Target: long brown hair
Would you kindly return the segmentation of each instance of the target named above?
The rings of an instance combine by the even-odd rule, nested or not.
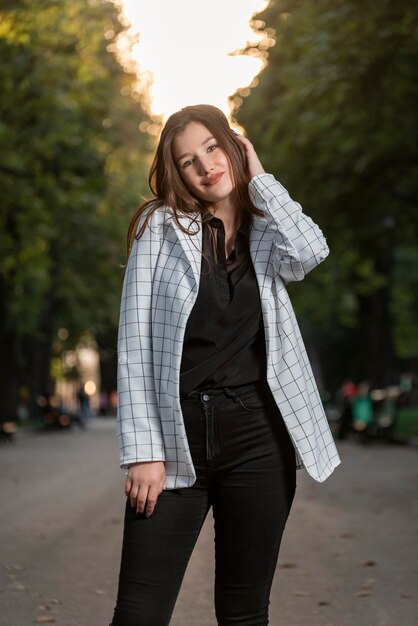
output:
[[[161,134],[155,155],[150,169],[149,180],[149,186],[154,197],[138,207],[132,218],[128,229],[127,240],[127,252],[128,256],[134,240],[141,237],[153,212],[161,206],[167,206],[172,209],[174,218],[181,229],[190,235],[196,234],[182,226],[179,222],[179,217],[190,215],[192,220],[193,214],[199,213],[203,221],[210,219],[211,215],[209,209],[212,205],[193,194],[184,183],[181,177],[173,155],[173,141],[175,136],[183,131],[192,122],[198,122],[205,126],[212,134],[220,147],[225,153],[230,164],[234,184],[235,204],[239,206],[253,214],[262,215],[262,211],[253,206],[248,191],[249,176],[247,171],[245,151],[243,146],[230,126],[226,117],[221,110],[211,105],[201,104],[185,107],[171,115],[167,120]],[[146,218],[136,234],[138,222],[144,213],[147,213]]]

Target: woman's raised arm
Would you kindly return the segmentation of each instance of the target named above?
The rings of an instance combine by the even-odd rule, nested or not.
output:
[[[305,276],[328,256],[329,250],[323,233],[310,217],[304,214],[300,204],[292,200],[286,189],[277,181],[273,175],[265,172],[256,152],[249,139],[237,135],[246,150],[248,170],[251,180],[249,186],[249,193],[253,204],[264,212],[270,230],[275,232],[274,242],[276,247],[273,263],[275,269],[285,282],[298,281],[302,280]]]

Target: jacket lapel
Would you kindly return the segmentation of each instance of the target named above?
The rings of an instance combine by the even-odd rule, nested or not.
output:
[[[274,234],[267,230],[267,225],[266,221],[254,215],[251,227],[249,240],[250,252],[259,288],[261,305],[263,317],[266,345],[267,361],[269,364],[270,352],[271,305],[270,299],[273,277],[273,268],[270,259],[273,243]],[[271,239],[271,245],[269,245],[269,239]]]
[[[187,229],[194,234],[191,236],[184,232],[177,223],[175,219],[171,216],[171,223],[174,230],[185,255],[189,262],[195,279],[196,284],[198,287],[200,282],[201,264],[202,240],[202,233],[201,220],[199,214],[195,214],[190,217],[180,217],[179,222],[182,227]],[[197,219],[194,221],[193,216]]]

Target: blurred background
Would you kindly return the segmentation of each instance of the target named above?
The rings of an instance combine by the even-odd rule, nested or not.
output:
[[[416,589],[418,525],[418,317],[418,136],[418,4],[408,0],[213,0],[203,3],[192,0],[0,0],[0,545],[0,626],[53,623],[65,626],[109,624],[115,600],[124,508],[123,472],[119,472],[114,419],[116,411],[116,342],[128,223],[135,209],[149,194],[147,175],[161,127],[168,114],[187,104],[210,103],[221,108],[253,142],[267,171],[272,172],[323,230],[332,253],[304,282],[288,286],[343,463],[328,482],[320,485],[298,471],[298,491],[272,592],[271,623],[292,626],[415,626],[418,612]],[[213,625],[213,532],[210,518],[201,531],[174,614],[172,626]]]
[[[306,282],[289,288],[330,418],[338,420],[347,396],[355,397],[358,384],[374,393],[373,402],[386,420],[398,410],[398,429],[418,434],[417,364],[418,360],[417,135],[416,131],[418,38],[415,2],[306,1],[246,1],[213,2],[203,14],[199,4],[187,1],[142,3],[93,0],[56,0],[0,2],[0,179],[1,201],[0,250],[0,419],[4,430],[56,421],[58,413],[65,424],[87,412],[115,414],[115,350],[126,231],[133,209],[148,195],[147,172],[162,122],[171,112],[189,103],[210,102],[234,117],[254,143],[267,170],[275,174],[324,231],[333,254]]]

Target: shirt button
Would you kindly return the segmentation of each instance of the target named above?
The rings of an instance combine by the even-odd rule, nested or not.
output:
[[[203,394],[202,398],[204,402],[205,401],[208,401],[209,399],[209,395],[207,394]]]

